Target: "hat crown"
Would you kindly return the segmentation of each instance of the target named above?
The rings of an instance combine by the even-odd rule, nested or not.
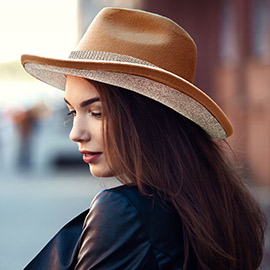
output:
[[[195,86],[193,82],[196,66],[196,46],[192,39],[182,28],[172,21],[164,17],[143,11],[114,8],[105,8],[96,16],[78,45],[76,51],[71,52],[69,59],[59,59],[30,55],[22,55],[22,64],[28,73],[40,80],[61,89],[65,90],[66,75],[76,76],[120,87],[124,89],[130,90],[159,102],[181,114],[201,127],[214,139],[223,139],[231,135],[233,131],[231,123],[223,112],[212,99]]]
[[[150,63],[158,67],[175,74],[193,83],[196,67],[196,62],[197,52],[195,43],[185,30],[171,20],[162,16],[142,11],[116,8],[103,8],[90,25],[77,47],[76,51],[100,51],[130,56]]]

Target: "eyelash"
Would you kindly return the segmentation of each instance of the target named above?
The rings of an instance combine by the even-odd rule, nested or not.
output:
[[[68,119],[64,121],[63,125],[64,123],[64,127],[65,126],[69,125],[67,124],[69,123],[73,120],[74,116],[75,112],[76,113],[74,109],[72,112],[71,110],[68,114],[67,112]]]
[[[101,118],[102,114],[103,113],[97,113],[91,112],[91,115],[96,118]]]
[[[77,111],[74,110],[70,111],[67,115],[67,116],[71,116],[71,117],[68,121],[73,119],[74,116],[76,116],[76,112]],[[90,112],[93,117],[97,118],[101,118],[102,114],[103,113],[98,113]]]
[[[69,116],[73,116],[73,118],[76,114],[76,112],[77,111],[73,110],[68,113],[66,114]]]

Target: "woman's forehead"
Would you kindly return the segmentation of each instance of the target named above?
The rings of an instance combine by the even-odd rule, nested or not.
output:
[[[96,88],[91,82],[84,78],[72,76],[68,75],[66,80],[65,95],[65,99],[70,102],[81,102],[84,100],[86,100],[99,97],[99,94]]]

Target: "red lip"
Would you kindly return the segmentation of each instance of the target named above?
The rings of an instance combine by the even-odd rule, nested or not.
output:
[[[84,162],[88,163],[92,163],[98,159],[103,153],[101,152],[84,151],[83,151],[81,151],[79,152],[83,154],[83,158]]]

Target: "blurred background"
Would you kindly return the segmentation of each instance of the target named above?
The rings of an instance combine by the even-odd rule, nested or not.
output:
[[[29,0],[1,0],[0,5],[0,195],[0,269],[11,270],[22,269],[66,222],[87,208],[95,195],[99,190],[119,184],[113,179],[102,180],[93,178],[89,173],[88,166],[84,164],[75,144],[69,141],[70,123],[66,122],[66,111],[62,92],[35,80],[25,73],[20,64],[20,56],[24,53],[36,54],[55,57],[67,57],[74,48],[89,24],[100,9],[106,6],[114,6],[143,9],[169,17],[178,23],[191,34],[198,47],[198,60],[195,84],[216,100],[232,121],[234,128],[234,135],[228,140],[234,151],[244,177],[251,190],[269,218],[270,214],[270,0],[107,0],[49,0],[45,1]],[[270,262],[269,228],[262,269],[269,269]]]

